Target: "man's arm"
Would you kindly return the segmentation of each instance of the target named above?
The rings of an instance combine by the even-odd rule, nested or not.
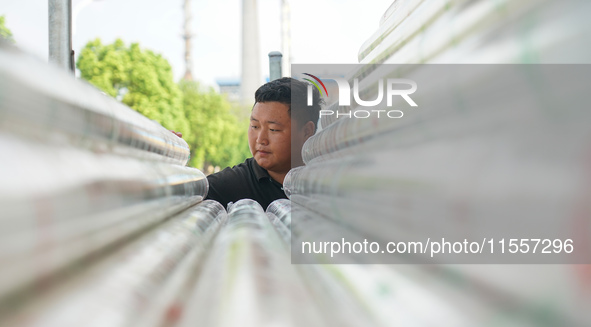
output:
[[[228,203],[232,201],[227,195],[229,190],[226,190],[227,186],[230,185],[227,180],[225,183],[223,176],[219,172],[214,174],[207,176],[208,184],[209,182],[209,187],[206,199],[214,200],[226,207]]]
[[[248,192],[248,187],[252,182],[248,178],[246,163],[242,163],[231,168],[227,168],[217,173],[207,176],[209,187],[208,193],[206,199],[216,200],[226,207],[229,202],[233,202],[249,196],[245,196]]]

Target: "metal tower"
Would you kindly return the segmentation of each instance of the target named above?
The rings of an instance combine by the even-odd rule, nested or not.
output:
[[[242,61],[241,84],[241,102],[244,104],[252,104],[254,101],[254,93],[261,83],[261,74],[259,52],[259,41],[258,24],[257,5],[256,0],[242,0],[243,9],[242,24]]]
[[[281,49],[283,57],[282,66],[282,76],[291,76],[291,72],[290,68],[291,62],[291,29],[290,8],[288,0],[282,0],[281,3]]]
[[[185,61],[186,69],[183,79],[189,81],[193,80],[192,71],[191,48],[191,40],[194,35],[192,33],[190,29],[190,21],[192,18],[190,7],[190,0],[184,0],[184,33],[183,37],[185,41]]]

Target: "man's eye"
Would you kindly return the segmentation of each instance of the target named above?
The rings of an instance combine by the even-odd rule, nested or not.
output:
[[[270,131],[275,132],[281,131],[277,129],[270,129]]]
[[[252,130],[253,129],[257,129],[259,127],[257,126],[251,125]]]

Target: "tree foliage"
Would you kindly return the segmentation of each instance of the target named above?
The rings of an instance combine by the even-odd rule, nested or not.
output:
[[[186,140],[192,147],[192,164],[196,166],[207,165],[224,167],[241,162],[250,155],[247,140],[248,121],[244,120],[240,121],[238,117],[231,113],[231,107],[227,100],[210,88],[205,91],[200,89],[200,85],[196,82],[180,81],[180,87],[183,93],[183,102],[188,120],[193,132],[191,138]]]
[[[82,51],[76,63],[82,77],[108,94],[120,100],[127,105],[151,119],[158,121],[166,128],[190,133],[182,105],[182,95],[178,87],[173,80],[172,70],[167,60],[149,50],[141,50],[139,44],[133,42],[128,48],[119,38],[111,45],[103,45],[99,38],[86,44]]]
[[[14,43],[13,35],[12,34],[11,30],[6,27],[5,24],[5,16],[0,16],[0,38],[3,38],[13,43]]]
[[[182,81],[178,84],[174,82],[171,67],[165,58],[148,50],[142,50],[136,42],[127,47],[119,38],[113,44],[103,45],[99,38],[87,43],[81,52],[77,64],[81,77],[149,118],[160,122],[164,127],[183,133],[183,137],[191,147],[191,166],[199,168],[210,165],[224,167],[236,164],[244,160],[249,154],[246,134],[248,125],[246,121],[241,121],[231,112],[232,108],[228,101],[212,89],[203,90],[198,83]]]

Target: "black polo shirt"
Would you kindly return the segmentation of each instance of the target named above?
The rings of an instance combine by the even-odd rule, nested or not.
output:
[[[209,190],[206,198],[217,201],[226,207],[229,202],[235,202],[241,199],[248,198],[256,201],[266,210],[267,206],[276,199],[287,199],[280,183],[272,179],[266,170],[258,165],[254,158],[248,158],[245,162],[230,168],[229,167],[217,173],[207,176],[209,184]]]

